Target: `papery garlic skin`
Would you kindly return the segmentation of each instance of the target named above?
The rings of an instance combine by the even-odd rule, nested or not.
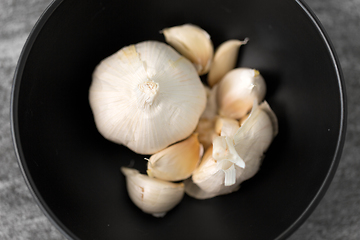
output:
[[[195,25],[191,24],[183,24],[185,25],[176,26],[168,28],[163,29],[162,32],[165,37],[165,41],[173,47],[192,62],[196,68],[199,75],[203,75],[209,71],[213,56],[214,52],[213,45],[210,36],[206,31]]]
[[[192,63],[166,44],[154,41],[147,41],[125,47],[102,61],[96,68],[93,74],[93,79],[89,93],[89,100],[97,128],[102,135],[109,140],[126,146],[135,152],[141,154],[152,154],[168,146],[189,136],[195,129],[206,104],[206,93],[199,77]]]
[[[257,103],[255,100],[254,106],[248,118],[242,126],[234,136],[235,148],[237,152],[245,162],[246,166],[245,170],[237,181],[242,182],[252,177],[256,174],[260,167],[264,154],[267,150],[274,138],[277,134],[278,128],[278,124],[276,116],[266,101],[265,101],[257,107]]]
[[[192,172],[193,172],[200,162],[203,152],[203,148],[198,139],[198,134],[194,133],[188,138],[165,149],[158,152],[150,157],[148,161],[148,168],[147,172],[149,176],[168,181],[178,181],[183,180],[191,176]]]
[[[184,183],[173,183],[149,177],[149,176],[139,173],[139,171],[130,168],[122,167],[121,170],[126,178],[126,184],[129,196],[133,203],[138,207],[144,212],[152,215],[156,217],[163,217],[164,215],[178,204],[179,204],[182,199],[184,195]]]
[[[251,110],[253,103],[255,99],[260,102],[264,99],[266,92],[266,84],[263,77],[261,75],[257,70],[249,68],[236,68],[227,73],[218,84],[217,97],[217,102],[219,110],[219,115],[227,117],[237,119],[239,119],[245,115]]]
[[[229,71],[235,68],[238,56],[238,53],[240,46],[246,44],[248,41],[248,37],[242,41],[234,39],[228,40],[223,43],[216,49],[212,64],[211,65],[210,70],[207,77],[207,82],[211,87],[218,83]]]

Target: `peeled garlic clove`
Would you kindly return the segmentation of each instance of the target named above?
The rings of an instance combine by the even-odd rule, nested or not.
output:
[[[259,103],[264,99],[266,91],[266,85],[264,80],[258,70],[247,68],[237,68],[227,73],[218,84],[217,97],[217,102],[219,110],[219,114],[226,117],[232,118],[239,119],[245,115],[251,110],[253,103],[255,98]]]
[[[184,180],[185,186],[185,192],[190,196],[199,199],[205,199],[210,198],[221,195],[227,194],[238,190],[240,184],[236,183],[230,186],[225,186],[225,179],[226,181],[225,171],[231,168],[235,167],[236,178],[240,178],[239,177],[244,169],[233,164],[229,164],[227,169],[222,169],[226,166],[218,163],[218,161],[213,158],[213,147],[210,147],[205,153],[201,162],[198,168],[194,172],[191,179]]]
[[[259,169],[262,160],[266,151],[277,133],[278,126],[277,125],[277,118],[266,101],[259,106],[258,106],[256,101],[254,101],[254,106],[248,118],[242,126],[234,136],[235,148],[240,157],[245,161],[246,167],[243,173],[238,181],[242,182],[250,178],[256,174]]]
[[[216,51],[210,69],[207,80],[209,85],[213,86],[219,82],[226,74],[236,66],[237,59],[238,57],[238,53],[240,46],[245,44],[249,41],[247,37],[244,41],[236,40],[229,40],[221,44]]]
[[[133,203],[143,211],[156,217],[162,217],[169,211],[173,208],[182,200],[184,193],[184,183],[173,183],[149,177],[149,176],[139,173],[139,171],[130,168],[122,167],[121,170],[126,178],[126,183],[129,196]]]
[[[238,121],[234,119],[222,117],[218,117],[215,124],[215,132],[219,135],[224,136],[228,136],[233,137],[238,130],[240,126]]]
[[[179,52],[191,61],[194,65],[199,75],[203,75],[209,71],[213,56],[214,51],[212,42],[209,35],[206,31],[195,25],[189,24],[185,24],[180,26],[176,26],[162,30],[163,35],[164,34],[166,42],[175,48]]]
[[[198,165],[201,159],[202,155],[203,148],[198,139],[198,134],[194,133],[188,138],[165,149],[151,156],[148,162],[148,168],[147,172],[150,177],[154,177],[160,179],[170,181],[177,181],[185,179],[189,177]]]
[[[195,129],[199,119],[206,106],[206,93],[199,77],[191,62],[179,54],[172,48],[166,44],[154,41],[148,41],[122,48],[116,53],[102,61],[96,68],[93,74],[93,80],[90,87],[89,96],[90,105],[93,113],[97,129],[107,139],[126,146],[136,153],[143,154],[152,154],[164,148],[189,136]]]

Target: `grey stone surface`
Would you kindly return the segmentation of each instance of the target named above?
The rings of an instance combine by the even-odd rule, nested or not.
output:
[[[340,164],[331,185],[325,196],[312,214],[305,222],[289,239],[294,240],[338,240],[342,239],[351,240],[360,240],[360,148],[360,126],[358,118],[360,118],[360,31],[360,0],[307,0],[308,4],[319,18],[331,39],[340,61],[345,79],[348,98],[348,123],[346,140]],[[12,144],[9,119],[10,97],[12,80],[17,62],[22,48],[33,26],[46,7],[50,4],[51,0],[0,0],[0,167],[0,239],[9,240],[35,239],[42,240],[56,240],[65,239],[43,214],[33,199],[24,181],[17,163]]]

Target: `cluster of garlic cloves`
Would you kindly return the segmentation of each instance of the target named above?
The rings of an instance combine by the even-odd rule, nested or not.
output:
[[[254,176],[259,169],[264,155],[278,131],[278,122],[275,114],[265,100],[266,88],[265,80],[258,70],[250,68],[235,68],[240,47],[248,43],[248,39],[241,40],[233,39],[224,42],[215,51],[209,33],[192,23],[162,29],[167,44],[155,41],[146,41],[124,47],[117,52],[101,61],[95,69],[89,92],[89,100],[97,129],[106,139],[125,146],[139,154],[148,154],[146,175],[137,170],[125,167],[120,168],[125,177],[128,194],[133,203],[144,212],[157,217],[162,217],[182,200],[185,192],[190,196],[199,199],[206,199],[230,193],[238,190],[242,182]],[[200,75],[206,75],[207,86],[201,82]]]

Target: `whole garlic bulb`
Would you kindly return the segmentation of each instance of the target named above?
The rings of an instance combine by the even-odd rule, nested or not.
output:
[[[148,166],[147,173],[149,176],[168,181],[178,181],[183,180],[191,176],[192,173],[198,165],[201,159],[203,152],[203,148],[198,139],[198,134],[194,133],[188,138],[180,142],[174,144],[162,150],[151,156],[148,162]]]
[[[125,47],[102,61],[96,68],[93,74],[93,79],[89,93],[89,100],[98,130],[107,139],[126,146],[135,152],[141,154],[152,154],[170,145],[187,137],[193,132],[206,105],[206,93],[198,75],[192,63],[166,44],[154,41],[147,41]]]
[[[259,103],[264,99],[266,92],[266,85],[264,80],[259,71],[249,68],[236,68],[227,73],[218,84],[217,95],[217,102],[219,110],[219,114],[226,117],[232,118],[239,119],[248,113],[251,109],[253,105],[253,101],[256,99]]]
[[[156,217],[163,217],[166,213],[177,205],[182,199],[184,195],[184,183],[173,183],[165,181],[150,177],[144,174],[139,173],[139,171],[130,168],[122,167],[121,170],[126,178],[126,183],[129,196],[133,203],[143,211]]]
[[[213,56],[214,51],[212,42],[209,35],[206,31],[195,25],[191,24],[184,24],[184,25],[167,28],[161,31],[165,37],[166,42],[172,46],[183,55],[189,59],[195,66],[197,70],[199,75],[203,75],[209,71]]]

